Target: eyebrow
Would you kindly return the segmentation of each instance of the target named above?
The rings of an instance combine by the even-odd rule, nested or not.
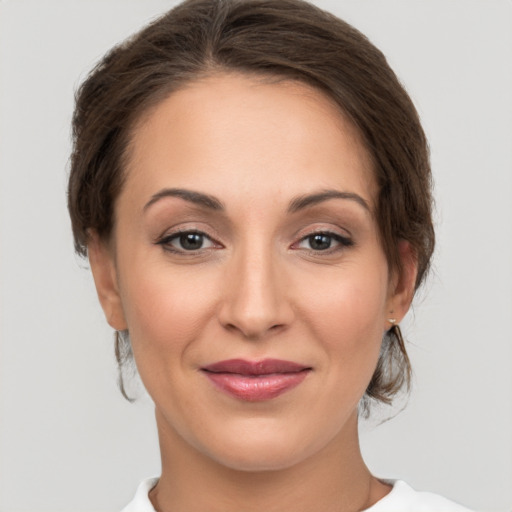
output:
[[[367,201],[359,195],[354,193],[328,189],[317,193],[309,194],[297,197],[291,201],[288,210],[289,213],[294,213],[307,207],[312,206],[331,199],[342,199],[354,201],[366,210],[371,213],[370,207]]]
[[[165,188],[154,194],[143,208],[143,213],[155,203],[164,198],[169,197],[176,197],[214,211],[225,211],[225,207],[221,201],[215,197],[207,194],[187,189],[175,188]],[[367,201],[359,195],[354,193],[328,189],[316,193],[299,196],[293,199],[290,203],[288,209],[290,214],[331,199],[341,199],[354,201],[366,210],[371,213],[370,207]]]
[[[174,188],[165,188],[153,195],[143,208],[143,213],[152,205],[163,198],[170,197],[177,197],[206,208],[217,211],[223,211],[225,209],[221,201],[213,196],[199,192],[186,189]]]

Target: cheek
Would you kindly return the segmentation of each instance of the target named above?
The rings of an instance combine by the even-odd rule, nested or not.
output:
[[[167,265],[149,265],[145,262],[143,271],[137,271],[137,266],[131,266],[132,273],[124,280],[122,293],[126,319],[135,353],[147,357],[183,352],[189,343],[197,338],[211,319],[215,306],[215,281],[211,279],[204,279],[200,271],[190,272],[172,272]]]
[[[352,368],[359,370],[358,363],[368,361],[367,365],[371,366],[378,358],[383,332],[386,310],[387,288],[387,267],[383,265],[370,265],[357,269],[345,269],[337,275],[319,282],[315,288],[315,293],[308,296],[303,311],[311,328],[315,330],[314,336],[323,342],[327,351],[335,356],[333,360],[337,365],[346,362],[348,372]]]

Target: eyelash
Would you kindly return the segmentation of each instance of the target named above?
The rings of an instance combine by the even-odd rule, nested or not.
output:
[[[192,229],[188,229],[175,232],[164,236],[155,243],[162,246],[167,251],[182,255],[197,255],[200,251],[214,247],[217,248],[222,247],[219,243],[213,240],[211,236],[201,231]],[[176,240],[178,241],[184,236],[196,235],[202,238],[203,242],[207,239],[213,246],[205,248],[203,247],[193,250],[180,249],[172,246],[172,242]]]
[[[166,251],[185,256],[191,256],[200,254],[200,252],[205,250],[222,248],[222,245],[207,234],[199,230],[190,229],[175,232],[164,236],[155,242],[157,245],[161,245]],[[303,248],[311,254],[322,254],[326,255],[345,250],[347,248],[354,246],[354,241],[350,238],[331,231],[320,230],[308,234],[292,245],[292,249],[301,249],[297,246],[309,240],[311,244],[313,237],[323,236],[329,239],[329,244],[332,245],[332,240],[338,244],[333,247],[330,246],[324,249]],[[201,247],[197,249],[189,250],[182,248],[177,248],[172,245],[172,242],[177,241],[179,242],[182,237],[195,235],[201,237],[202,246],[207,239],[211,245],[210,247]],[[185,239],[181,240],[182,245]]]
[[[293,244],[295,246],[310,239],[310,244],[313,237],[319,236],[328,238],[334,241],[339,245],[333,247],[329,247],[323,250],[310,248],[306,249],[312,254],[326,254],[324,255],[335,253],[346,249],[354,245],[354,241],[350,238],[339,234],[334,232],[323,230],[318,230],[320,231],[315,231],[301,238],[297,243]]]

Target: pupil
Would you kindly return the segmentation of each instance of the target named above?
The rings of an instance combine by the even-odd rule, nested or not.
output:
[[[331,242],[331,237],[327,235],[321,234],[315,234],[317,235],[313,235],[310,239],[310,244],[313,250],[324,250],[330,248]]]
[[[201,248],[203,241],[203,236],[199,234],[195,233],[188,233],[180,236],[180,243],[184,249],[192,250],[196,250]]]

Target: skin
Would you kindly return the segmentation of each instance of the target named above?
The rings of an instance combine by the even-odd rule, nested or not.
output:
[[[376,191],[370,160],[356,130],[324,94],[306,85],[284,81],[272,82],[236,74],[220,74],[195,82],[175,93],[145,115],[134,132],[125,184],[116,204],[114,233],[107,244],[91,233],[89,256],[99,298],[109,324],[117,330],[129,329],[138,372],[154,402],[162,457],[162,478],[149,495],[157,511],[349,511],[366,509],[389,492],[390,487],[372,476],[361,458],[357,430],[357,407],[376,366],[382,337],[391,316],[399,321],[407,312],[413,294],[416,266],[407,242],[400,246],[405,271],[399,276],[391,273],[380,243],[373,211]],[[271,400],[250,403],[220,392],[199,369],[205,365],[232,358],[255,360],[274,358],[302,363],[313,369],[299,386]],[[164,192],[170,188],[212,195],[223,207],[222,211]],[[323,198],[290,212],[290,206],[296,199],[330,190],[349,196]],[[186,250],[176,230],[205,233],[196,250]],[[313,233],[325,233],[324,245],[314,245]]]

